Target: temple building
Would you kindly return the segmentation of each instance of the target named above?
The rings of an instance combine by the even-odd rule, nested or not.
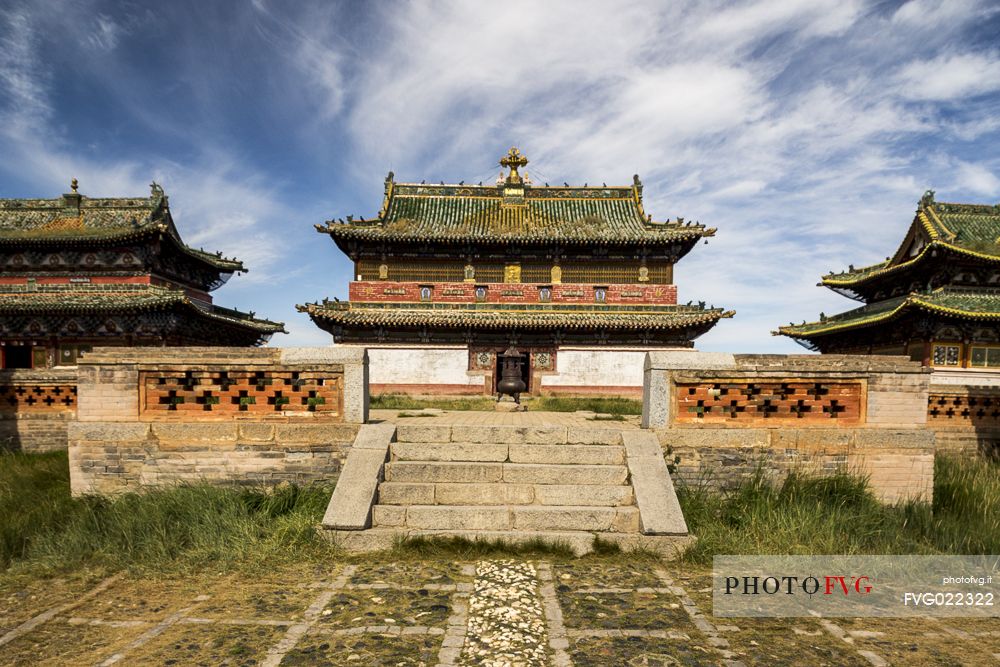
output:
[[[529,161],[515,148],[499,161],[505,170],[493,185],[396,183],[391,171],[385,181],[384,201],[376,218],[331,221],[319,226],[353,262],[355,280],[349,284],[349,302],[325,301],[298,307],[332,335],[335,343],[365,345],[370,350],[372,391],[405,391],[421,393],[494,393],[498,380],[498,358],[513,346],[524,357],[523,380],[530,393],[641,393],[642,363],[648,349],[692,348],[692,341],[733,312],[699,304],[678,305],[672,270],[677,261],[716,230],[682,220],[656,222],[643,209],[643,186],[637,175],[628,186],[538,186],[522,171]]]
[[[928,191],[920,200],[913,222],[895,254],[878,264],[823,276],[821,284],[866,305],[834,316],[820,315],[819,321],[780,327],[776,334],[790,336],[811,349],[826,353],[904,354],[938,370],[957,369],[1000,369],[1000,206],[935,202],[933,191]]]
[[[283,325],[212,304],[210,292],[223,285],[233,273],[247,271],[240,261],[185,246],[172,219],[166,195],[154,182],[149,198],[92,198],[79,194],[75,178],[70,192],[57,199],[0,199],[0,368],[40,368],[75,365],[78,355],[96,345],[204,345],[250,346],[265,343],[273,333],[285,331]]]

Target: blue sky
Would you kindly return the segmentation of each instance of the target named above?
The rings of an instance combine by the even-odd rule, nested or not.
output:
[[[499,155],[515,144],[532,160],[527,170],[537,181],[628,184],[637,172],[645,183],[646,210],[659,219],[681,216],[719,228],[718,236],[683,259],[675,273],[681,301],[702,300],[738,311],[697,342],[705,350],[797,352],[801,347],[769,333],[777,325],[847,309],[854,303],[815,286],[820,273],[881,260],[897,248],[923,190],[933,187],[942,201],[1000,203],[1000,2],[934,1],[789,0],[777,2],[412,2],[131,2],[2,0],[0,18],[0,197],[55,197],[76,177],[84,195],[143,196],[154,178],[169,194],[175,219],[187,243],[241,257],[252,270],[215,293],[217,302],[285,321],[292,335],[275,337],[278,345],[326,345],[330,338],[294,310],[294,304],[347,294],[350,264],[313,225],[331,218],[375,215],[381,203],[383,177],[392,168],[400,181],[476,181],[496,178]]]

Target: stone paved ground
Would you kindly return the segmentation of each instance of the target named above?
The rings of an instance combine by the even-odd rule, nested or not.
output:
[[[305,565],[253,576],[214,573],[152,580],[119,575],[105,578],[80,576],[59,580],[0,580],[0,665],[389,665],[756,665],[994,665],[1000,661],[1000,619],[716,619],[711,616],[710,573],[704,568],[625,557],[568,560],[559,558],[501,559],[461,562],[404,559],[390,562],[384,555],[318,567]]]

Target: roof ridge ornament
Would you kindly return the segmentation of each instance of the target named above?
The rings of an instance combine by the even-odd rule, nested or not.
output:
[[[500,166],[511,169],[506,179],[507,184],[515,184],[522,183],[522,179],[518,172],[518,168],[522,168],[528,164],[529,160],[521,153],[517,147],[511,147],[507,154],[499,160]]]
[[[71,181],[71,189],[74,194],[78,193],[78,179],[74,177]]]
[[[934,199],[935,194],[935,190],[928,189],[920,199],[920,203],[921,207],[926,207],[936,202]]]

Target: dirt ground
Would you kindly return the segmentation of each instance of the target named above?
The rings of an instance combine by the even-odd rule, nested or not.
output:
[[[493,594],[479,589],[476,581],[484,561],[389,560],[385,556],[239,575],[211,572],[166,578],[141,578],[125,574],[83,573],[56,579],[0,578],[0,665],[468,665],[485,663],[468,651],[475,628],[476,596]],[[628,665],[993,665],[1000,663],[1000,619],[716,619],[711,614],[710,572],[704,568],[618,556],[575,560],[546,557],[528,559],[540,578],[538,609],[544,609],[545,657],[526,657],[521,664]],[[515,626],[498,635],[476,638],[479,647],[495,642],[498,654],[527,639]]]

